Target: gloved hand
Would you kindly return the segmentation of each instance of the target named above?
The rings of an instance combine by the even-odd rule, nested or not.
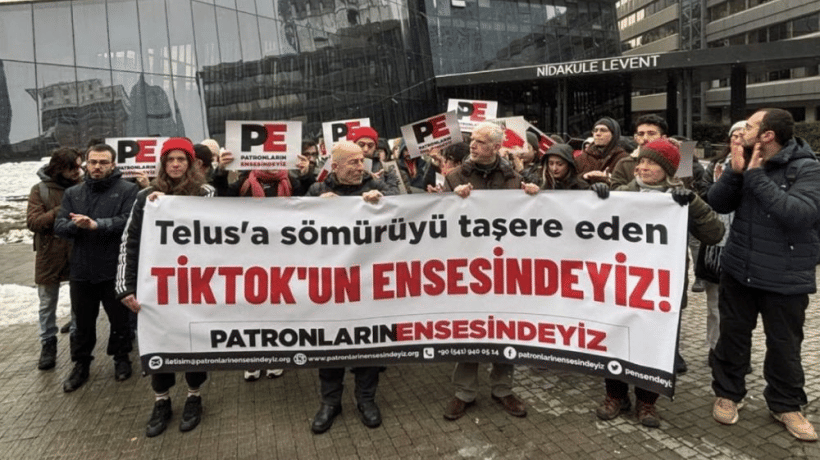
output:
[[[596,182],[591,185],[591,189],[595,192],[600,199],[605,199],[609,197],[610,190],[607,184],[600,182]]]
[[[693,191],[683,188],[675,188],[671,193],[673,199],[681,206],[687,205],[692,202],[695,198],[695,194]]]

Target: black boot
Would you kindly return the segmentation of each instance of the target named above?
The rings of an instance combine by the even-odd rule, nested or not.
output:
[[[42,348],[38,363],[38,369],[43,370],[53,369],[56,365],[57,343],[57,337],[51,337],[42,343]]]
[[[687,372],[688,371],[688,367],[684,359],[679,352],[676,352],[675,361],[675,372],[678,374],[682,374]]]
[[[81,387],[89,378],[89,374],[90,362],[84,362],[76,361],[71,373],[66,381],[64,382],[63,387],[64,392],[72,392]]]

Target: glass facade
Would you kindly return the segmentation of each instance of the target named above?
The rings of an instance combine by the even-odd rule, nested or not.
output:
[[[224,142],[224,121],[233,119],[302,120],[306,136],[319,137],[322,121],[367,117],[384,136],[397,136],[401,125],[438,113],[446,103],[436,91],[435,75],[617,55],[618,42],[613,1],[475,0],[68,0],[0,3],[0,161],[44,156],[57,145],[83,147],[93,138],[145,136],[186,136],[197,142],[209,136]]]

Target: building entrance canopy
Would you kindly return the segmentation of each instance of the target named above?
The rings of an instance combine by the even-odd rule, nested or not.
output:
[[[701,83],[721,79],[729,79],[732,93],[731,110],[734,119],[740,119],[745,116],[746,99],[745,87],[746,75],[792,68],[820,65],[820,37],[807,38],[747,45],[653,54],[624,56],[559,63],[552,63],[502,69],[436,76],[436,86],[440,89],[515,83],[554,84],[560,87],[566,81],[589,80],[588,89],[594,90],[597,85],[601,91],[607,90],[609,75],[625,78],[633,88],[667,87],[667,92],[676,93],[682,89],[684,93]],[[674,121],[682,119],[679,113],[681,109],[674,103],[667,105],[667,118],[674,131]],[[669,82],[686,82],[689,88],[681,88]],[[630,110],[625,110],[624,119],[630,120]],[[667,100],[674,101],[674,94],[667,94]],[[561,131],[560,120],[557,130]],[[559,100],[559,105],[566,102]],[[629,103],[624,101],[627,108]]]

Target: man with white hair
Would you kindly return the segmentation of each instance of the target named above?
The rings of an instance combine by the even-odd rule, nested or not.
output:
[[[308,191],[306,196],[330,198],[337,196],[360,196],[367,202],[376,204],[382,196],[395,194],[395,190],[369,173],[365,171],[363,149],[355,143],[346,140],[339,142],[333,146],[331,157],[332,172],[324,181],[313,184]],[[319,376],[321,384],[321,404],[310,429],[316,434],[320,434],[330,429],[336,416],[341,413],[341,400],[344,384],[345,368],[319,368]],[[379,379],[380,367],[358,367],[351,369],[355,376],[355,392],[359,415],[364,425],[371,428],[377,428],[381,423],[381,414],[375,402],[375,395]]]
[[[521,177],[509,163],[500,158],[499,151],[503,143],[504,133],[499,125],[489,122],[483,122],[476,126],[471,134],[470,154],[466,161],[447,174],[444,186],[446,191],[452,191],[463,198],[467,198],[473,189],[516,189],[523,188],[527,194],[536,194],[540,188],[536,185],[522,183]],[[455,396],[447,405],[444,415],[446,420],[456,420],[464,415],[468,406],[474,404],[477,392],[479,362],[458,362],[454,370],[452,380],[456,388]],[[506,412],[516,417],[525,417],[527,413],[524,403],[512,393],[512,386],[514,366],[512,364],[495,362],[490,373],[491,392],[492,398],[502,404]]]

